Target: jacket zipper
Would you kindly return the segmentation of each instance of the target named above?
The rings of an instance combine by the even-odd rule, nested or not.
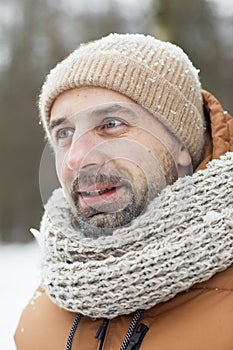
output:
[[[142,323],[140,323],[130,339],[127,349],[128,350],[137,350],[139,349],[144,338],[149,328],[144,324]]]
[[[99,340],[100,341],[100,345],[98,349],[98,350],[102,350],[104,342],[105,336],[109,321],[108,319],[104,319],[102,324],[97,331],[96,336],[95,334],[95,338]]]
[[[140,323],[132,335],[129,341],[129,343],[127,347],[127,350],[139,350],[139,349],[144,338],[149,328],[144,324],[142,323]],[[102,350],[106,334],[107,328],[108,328],[109,320],[105,318],[103,321],[103,322],[97,331],[95,338],[99,340],[100,342],[98,349],[98,350]]]

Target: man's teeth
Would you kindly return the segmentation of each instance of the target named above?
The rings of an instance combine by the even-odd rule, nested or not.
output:
[[[93,196],[100,195],[106,192],[108,192],[108,191],[113,189],[112,186],[111,188],[107,188],[99,190],[88,191],[82,192],[82,195],[85,196]]]

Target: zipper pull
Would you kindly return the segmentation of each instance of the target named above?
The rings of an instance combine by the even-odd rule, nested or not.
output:
[[[128,350],[137,350],[139,349],[142,342],[146,334],[149,329],[147,326],[142,323],[140,323],[130,339],[127,349]]]
[[[97,340],[102,340],[104,338],[107,328],[109,321],[108,319],[104,319],[102,324],[97,331],[96,336],[95,334],[95,338],[99,339]]]

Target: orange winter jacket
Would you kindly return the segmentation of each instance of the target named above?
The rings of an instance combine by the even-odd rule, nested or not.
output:
[[[169,301],[157,305],[149,310],[145,311],[140,319],[141,330],[136,337],[134,346],[126,349],[131,350],[233,350],[233,266],[225,271],[217,274],[208,281],[194,286],[189,290],[179,294]],[[15,334],[15,339],[17,350],[65,350],[68,336],[76,315],[53,304],[40,287],[23,312]],[[82,318],[75,333],[72,348],[79,350],[119,350],[134,315],[118,316],[107,323],[102,319],[93,319],[86,317]],[[228,151],[233,151],[233,119],[228,113],[224,112],[219,102],[208,92],[203,91],[206,117],[208,121],[204,160],[196,170],[203,169],[208,161],[213,158],[217,158]],[[95,337],[98,330],[102,330],[102,337]]]

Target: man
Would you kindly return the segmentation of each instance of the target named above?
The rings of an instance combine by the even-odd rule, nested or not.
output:
[[[143,35],[122,35],[114,34],[80,47],[50,72],[43,87],[40,102],[41,119],[55,154],[57,174],[62,188],[55,191],[46,206],[39,235],[42,242],[42,278],[41,285],[22,315],[15,336],[17,350],[40,349],[123,350],[150,349],[229,350],[233,348],[233,271],[232,267],[233,203],[233,155],[233,119],[209,93],[201,90],[197,71],[183,51],[174,45]]]

